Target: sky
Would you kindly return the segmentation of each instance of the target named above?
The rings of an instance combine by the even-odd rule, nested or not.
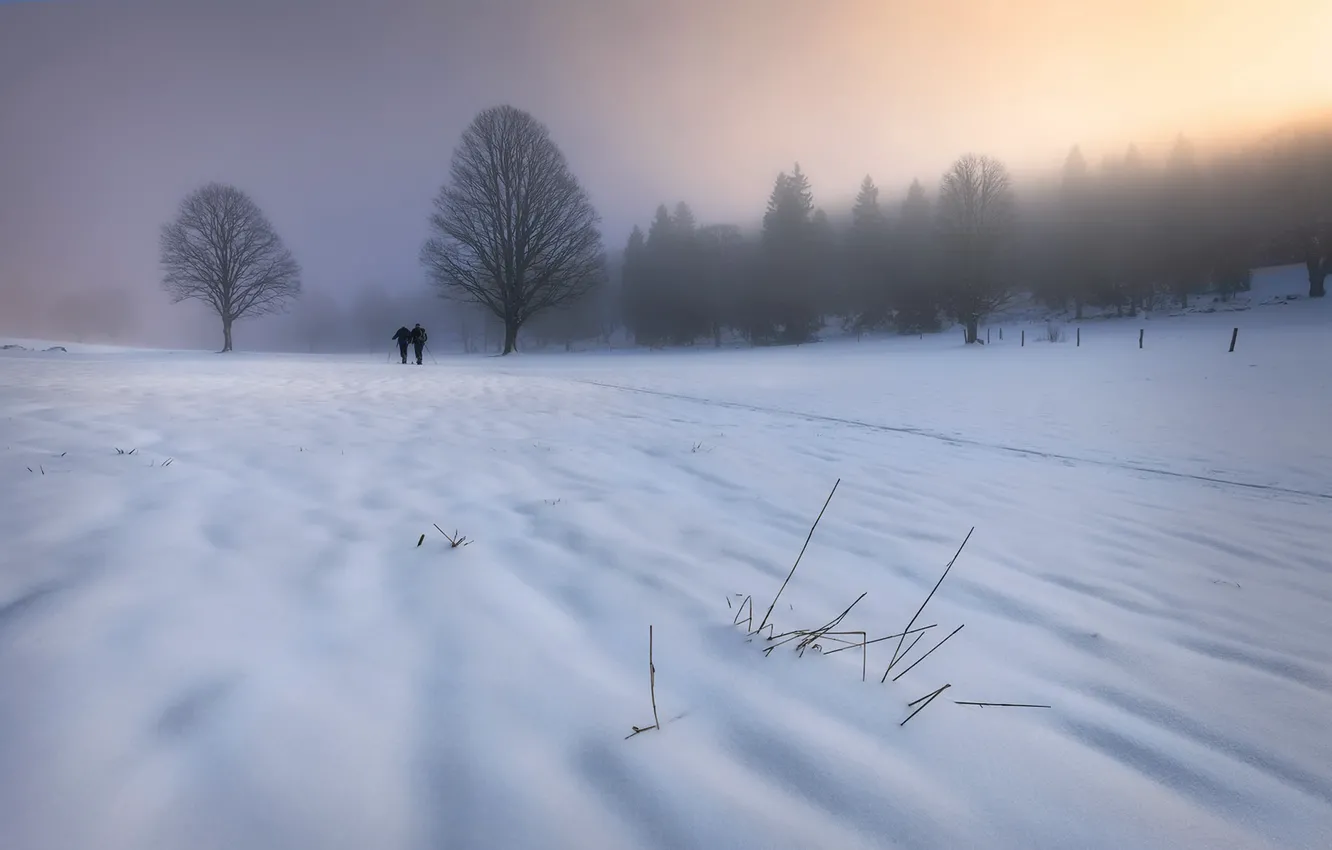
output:
[[[158,233],[187,192],[210,179],[233,183],[258,202],[303,266],[306,289],[339,296],[372,283],[399,292],[425,286],[417,255],[457,137],[479,109],[505,102],[530,111],[548,126],[603,217],[607,247],[619,250],[633,224],[646,224],[658,202],[689,201],[702,223],[756,221],[777,173],[799,161],[822,205],[845,204],[868,172],[893,201],[915,177],[930,185],[957,155],[971,151],[999,156],[1018,173],[1057,165],[1071,145],[1080,144],[1092,160],[1134,142],[1151,150],[1182,132],[1204,143],[1332,105],[1332,3],[1322,0],[442,0],[248,0],[0,3],[0,331],[72,314],[130,310],[145,341],[206,327],[199,311],[170,306],[159,285]]]

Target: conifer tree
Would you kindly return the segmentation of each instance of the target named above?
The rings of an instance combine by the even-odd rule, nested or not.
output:
[[[892,270],[894,281],[894,321],[900,333],[918,333],[933,332],[940,329],[940,295],[937,283],[937,254],[933,228],[933,213],[930,202],[919,180],[913,180],[902,203],[893,241]]]
[[[622,300],[625,325],[638,341],[648,332],[647,326],[650,321],[650,291],[645,237],[639,226],[634,226],[625,250],[621,274],[622,288]]]
[[[892,311],[889,269],[889,235],[887,219],[879,203],[879,189],[868,174],[862,182],[851,212],[851,224],[847,244],[849,264],[846,277],[848,284],[845,288],[848,315],[857,331],[879,327],[887,321]]]
[[[798,343],[812,340],[820,322],[816,299],[812,291],[816,274],[814,208],[809,182],[797,163],[790,174],[781,173],[776,180],[763,221],[762,242],[763,267],[756,307],[754,334],[756,341]]]

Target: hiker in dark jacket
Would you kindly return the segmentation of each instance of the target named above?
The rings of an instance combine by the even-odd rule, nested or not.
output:
[[[397,343],[399,350],[402,364],[406,365],[407,359],[408,345],[413,333],[405,326],[401,326],[392,338]]]
[[[416,365],[422,365],[422,357],[423,349],[427,341],[428,336],[424,328],[418,322],[410,333],[410,337],[414,350]]]

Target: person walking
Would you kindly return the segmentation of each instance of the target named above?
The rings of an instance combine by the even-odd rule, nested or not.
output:
[[[418,322],[410,332],[410,337],[414,350],[416,365],[422,365],[423,349],[428,339],[428,333]]]
[[[401,326],[392,338],[397,343],[401,359],[402,364],[407,364],[408,348],[409,342],[411,341],[413,332],[409,330],[406,326]]]

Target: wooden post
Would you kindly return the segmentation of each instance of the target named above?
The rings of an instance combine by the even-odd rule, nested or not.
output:
[[[1025,329],[1021,331],[1021,339],[1020,346],[1025,347]]]
[[[1080,326],[1076,330],[1076,342],[1075,347],[1080,347]]]
[[[1145,329],[1140,329],[1139,340],[1139,348],[1141,349],[1143,348],[1144,338]]]
[[[1238,327],[1235,327],[1232,332],[1232,336],[1230,342],[1229,348],[1229,352],[1234,352],[1237,340],[1239,329]]]
[[[967,342],[967,331],[965,327],[963,328],[964,344],[968,343]]]
[[[986,344],[990,344],[991,338],[990,329],[991,328],[987,327],[987,331]]]
[[[1003,339],[1003,330],[1001,326],[999,329],[999,340],[1002,341]]]

